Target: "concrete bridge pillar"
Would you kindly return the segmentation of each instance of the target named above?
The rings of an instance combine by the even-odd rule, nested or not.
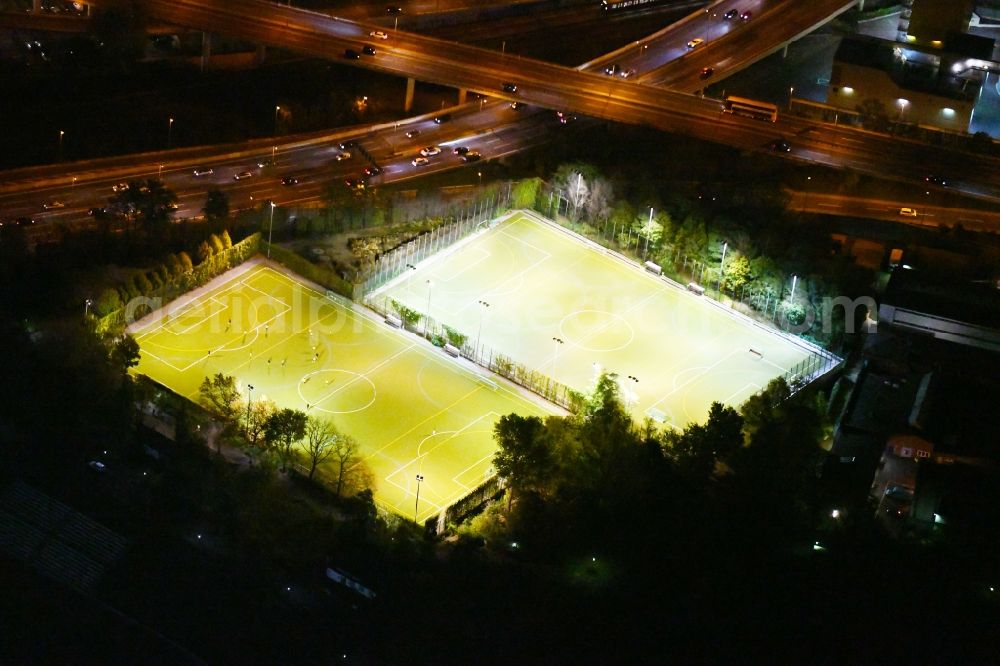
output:
[[[858,1],[857,10],[860,12],[864,11],[864,1],[866,0],[860,0]]]
[[[211,56],[211,34],[203,31],[202,36],[201,69],[204,70]]]
[[[32,13],[36,14],[41,13],[42,9],[41,4],[41,0],[32,0]]]
[[[404,105],[404,112],[410,112],[412,109],[414,97],[415,85],[415,78],[407,78],[407,84]]]
[[[458,104],[461,105],[466,103],[467,96],[468,90],[460,87],[458,95]]]
[[[791,42],[787,42],[783,45],[782,50],[782,57],[783,59],[787,57],[788,50]]]

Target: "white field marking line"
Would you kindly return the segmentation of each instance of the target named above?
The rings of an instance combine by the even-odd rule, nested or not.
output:
[[[475,386],[472,390],[456,399],[455,401],[434,413],[430,414],[407,430],[402,433],[395,438],[384,444],[373,452],[373,454],[380,453],[386,449],[394,445],[400,440],[408,436],[423,425],[445,413],[471,396],[481,389],[481,386]]]
[[[210,294],[207,299],[198,304],[201,306],[206,306],[211,304],[218,305],[218,309],[207,308],[208,313],[195,322],[179,330],[169,329],[167,333],[175,335],[186,335],[192,329],[202,325],[208,319],[224,311],[228,308],[227,304],[217,298],[215,294]],[[169,324],[177,324],[176,318]]]
[[[255,333],[255,342],[259,337],[262,326],[267,325],[291,311],[291,307],[286,305],[285,311],[272,317],[264,322],[257,322],[256,326],[248,330],[247,333]],[[234,347],[229,347],[227,343],[214,350],[218,353],[231,353],[248,347],[242,343]],[[179,371],[186,372],[203,361],[210,354],[205,354],[190,363]],[[263,351],[265,353],[272,350],[276,345],[293,336],[294,333],[288,335],[282,340]]]
[[[493,255],[488,250],[475,246],[473,246],[466,249],[466,253],[474,250],[482,254],[474,261],[466,262],[466,265],[447,277],[442,277],[440,272],[440,266],[434,273],[434,277],[444,283],[449,282],[479,265]],[[459,255],[453,255],[448,258],[457,258]]]
[[[415,497],[415,493],[407,487],[405,487],[386,477],[384,480],[401,490],[408,496]],[[444,508],[432,500],[425,497],[421,501],[433,506],[438,512]],[[401,514],[401,509],[400,511],[396,511],[396,513]]]
[[[306,284],[294,280],[288,276],[265,265],[260,270],[267,271],[299,289],[313,294],[338,311],[346,313],[354,320],[359,320],[377,337],[396,339],[400,344],[407,345],[417,353],[441,367],[448,372],[460,375],[476,382],[481,378],[480,374],[462,366],[449,357],[444,359],[440,354],[410,342],[410,333],[395,329],[390,329],[380,324],[381,320],[376,321],[336,301],[331,302],[324,294]],[[521,404],[534,404],[515,390],[500,382],[499,389],[507,398]],[[474,390],[453,404],[457,404],[483,386],[478,384]],[[321,322],[337,312],[312,322],[311,326]],[[297,331],[292,331],[289,335],[295,335],[310,327],[306,327]],[[491,377],[496,375],[490,372]]]
[[[759,390],[763,388],[759,385],[753,382],[749,382],[732,394],[723,400],[722,403],[725,405],[730,405],[733,397],[742,393],[749,388]],[[751,390],[751,394],[756,391]]]
[[[670,391],[655,402],[648,408],[655,408],[676,392],[681,389],[704,376],[717,366],[725,361],[738,351],[734,350],[728,354],[718,359],[716,362],[709,366],[704,366],[704,371],[696,375],[691,379]]]
[[[687,294],[685,287],[671,280],[666,281],[653,275],[638,265],[623,261],[610,254],[611,250],[598,245],[586,238],[578,238],[575,233],[560,227],[556,227],[556,223],[538,219],[522,214],[522,218],[528,220],[545,231],[566,243],[584,248],[597,255],[601,261],[636,278],[651,281],[662,287],[667,287],[665,291],[683,297]],[[744,320],[735,317],[739,314],[716,302],[700,306],[701,301],[692,301],[682,300],[678,302],[690,306],[695,313],[702,307],[707,307],[709,312],[719,315],[719,320],[730,325],[729,330],[741,330],[745,328],[750,332],[762,336],[769,342],[780,341],[802,349],[804,342],[798,339],[789,339],[779,331],[766,328],[751,319]],[[812,348],[806,348],[810,353],[817,353]],[[726,333],[722,330],[714,339]]]
[[[325,395],[315,404],[319,405],[329,398],[346,389],[363,378],[374,384],[370,377],[366,376],[370,373],[375,373],[383,366],[409,351],[416,343],[404,348],[385,358],[374,366],[361,372],[349,371],[347,372],[354,372],[357,376]],[[323,368],[329,370],[346,370],[343,368]]]
[[[217,290],[193,299],[181,306],[175,311],[163,315],[159,324],[140,331],[135,338],[138,341],[175,323],[177,319],[196,307],[202,307],[207,303],[218,299],[217,297],[241,285],[243,274],[222,285]],[[172,330],[167,330],[167,334],[178,335]]]
[[[486,455],[451,478],[452,482],[461,487],[467,492],[471,492],[473,488],[472,486],[468,486],[462,482],[458,480],[461,475],[477,466],[482,465],[486,461],[492,459],[495,455],[495,453],[491,453]]]
[[[493,416],[500,416],[494,411],[491,410],[469,421],[468,423],[457,430],[445,431],[438,433],[438,435],[449,435],[446,437],[442,437],[441,441],[432,446],[430,450],[423,453],[419,456],[415,456],[409,461],[400,465],[390,476],[400,473],[407,467],[415,463],[419,464],[420,458],[426,458],[438,449],[446,445],[464,432],[472,427],[484,419]],[[459,485],[464,487],[464,484],[454,481]],[[465,469],[458,473],[464,473]]]
[[[174,371],[179,373],[184,371],[179,368],[169,361],[151,352],[147,349],[140,348],[140,356],[148,356],[162,363]]]
[[[620,313],[611,312],[612,316],[607,322],[599,326],[590,332],[584,335],[580,341],[584,343],[588,341],[591,337],[603,331],[615,323],[615,316],[620,317],[625,324],[634,330],[634,329],[626,316],[636,309],[645,306],[646,302],[662,293],[663,289],[654,291],[639,299]],[[574,340],[570,339],[569,342],[579,348],[584,349],[581,345],[577,344]],[[574,314],[570,312],[567,316]]]

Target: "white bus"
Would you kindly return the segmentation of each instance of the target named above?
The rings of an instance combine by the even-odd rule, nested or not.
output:
[[[778,108],[775,104],[745,98],[732,96],[727,96],[724,102],[723,111],[734,114],[772,122],[776,122],[778,114]]]

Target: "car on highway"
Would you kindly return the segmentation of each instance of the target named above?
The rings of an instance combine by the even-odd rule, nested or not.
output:
[[[288,176],[281,179],[281,184],[284,186],[293,186],[298,185],[299,181],[297,177]]]
[[[369,36],[377,39],[386,40],[388,39],[388,34],[385,32],[380,30],[370,31]]]
[[[931,174],[926,176],[924,180],[929,184],[936,185],[942,187],[947,187],[948,183],[947,183],[946,179],[938,175]]]
[[[918,213],[916,209],[908,207],[903,207],[899,209],[898,214],[905,217],[917,217]]]
[[[782,152],[787,153],[791,151],[791,146],[784,138],[779,138],[774,140],[770,143],[768,147],[771,152]]]
[[[128,191],[130,187],[127,182],[122,181],[112,186],[112,190],[116,193]]]
[[[420,156],[428,157],[435,156],[441,153],[440,147],[436,146],[430,146],[420,149]]]
[[[240,171],[233,176],[234,180],[238,181],[250,178],[254,175],[251,171]]]
[[[743,21],[748,21],[751,19],[752,15],[751,11],[745,11],[740,14],[740,19]]]
[[[620,70],[619,76],[626,79],[631,77],[636,74],[636,69],[632,68],[627,69]]]
[[[29,226],[35,224],[35,220],[31,218],[25,217],[17,217],[9,222],[15,226]]]
[[[449,121],[453,118],[450,113],[446,113],[438,116],[433,119],[436,124],[441,124]]]
[[[470,150],[467,146],[458,146],[452,149],[453,154],[458,155],[463,155],[467,154]]]
[[[620,71],[620,66],[616,63],[606,66],[603,72],[607,75],[612,76],[617,75]]]
[[[364,178],[358,178],[356,179],[345,179],[344,184],[350,189],[357,193],[359,193],[365,190],[367,184]]]
[[[415,158],[411,162],[411,164],[416,167],[429,165],[429,160],[425,157],[420,156]]]
[[[92,460],[88,462],[88,467],[93,470],[97,472],[104,472],[106,469],[106,465],[102,462],[96,460]]]
[[[483,157],[479,151],[471,150],[461,156],[461,161],[468,163],[479,161]]]
[[[273,161],[269,159],[260,158],[256,163],[257,168],[264,168],[269,167],[274,165]]]
[[[382,172],[382,168],[376,165],[372,165],[364,168],[364,174],[367,176],[374,176],[378,175]]]
[[[388,6],[386,10],[388,14],[393,15],[399,15],[403,13],[402,7],[396,6]]]
[[[421,131],[418,129],[412,129],[404,133],[406,137],[411,139],[421,134]]]
[[[509,82],[502,83],[501,89],[503,92],[512,94],[517,92],[517,85],[513,83]]]
[[[335,161],[343,161],[352,158],[352,153],[348,151],[342,151],[334,156]]]
[[[561,111],[556,111],[556,116],[560,124],[564,125],[576,120],[576,116],[571,114],[566,113]]]
[[[353,140],[346,140],[339,143],[339,147],[342,151],[352,147],[356,146],[357,142]]]
[[[360,54],[356,50],[352,49],[345,49],[344,54],[344,58],[355,60],[360,58]]]
[[[362,49],[362,53],[366,55],[372,56],[376,56],[376,50],[373,46],[369,45],[365,45]]]
[[[215,171],[211,168],[204,167],[194,168],[192,174],[197,177],[200,177],[208,175],[212,175]]]
[[[695,38],[689,41],[688,41],[686,45],[688,49],[693,49],[704,43],[705,39],[698,37],[700,38]]]
[[[107,213],[107,209],[103,207],[93,207],[88,210],[88,215],[97,217],[105,215]]]
[[[525,106],[525,104],[521,102],[511,102],[509,106],[512,110],[519,110]]]
[[[739,15],[739,11],[735,9],[732,9],[724,13],[724,20],[730,20],[735,18]]]
[[[699,78],[703,80],[710,78],[714,73],[714,67],[705,67],[700,71]]]
[[[55,209],[60,209],[65,207],[65,203],[55,200],[43,203],[43,209],[47,211]]]

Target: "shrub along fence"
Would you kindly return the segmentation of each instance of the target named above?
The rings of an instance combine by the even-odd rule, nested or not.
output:
[[[261,242],[261,252],[270,250],[269,257],[297,274],[351,300],[355,300],[356,284],[344,279],[333,271],[315,264],[294,252],[274,244]]]
[[[228,270],[242,263],[259,252],[261,235],[255,233],[231,247],[214,254],[190,270],[182,273],[175,278],[165,283],[160,287],[142,295],[146,299],[158,299],[167,302],[191,290],[201,286]],[[96,320],[95,330],[100,334],[113,335],[121,333],[133,320],[149,313],[145,307],[136,307],[130,303]]]

